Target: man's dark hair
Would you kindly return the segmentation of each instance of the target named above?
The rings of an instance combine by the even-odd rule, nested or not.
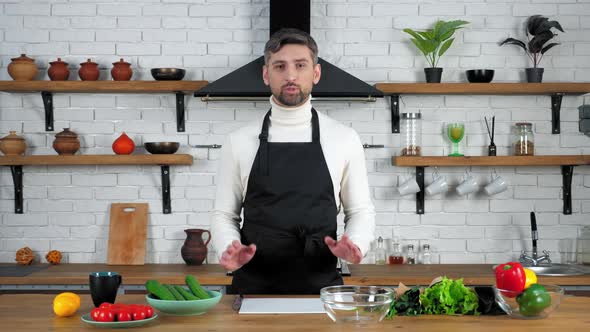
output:
[[[308,47],[311,53],[312,59],[314,64],[318,64],[318,48],[316,43],[312,37],[307,33],[301,30],[292,28],[284,28],[275,32],[266,43],[264,51],[264,56],[265,64],[268,65],[268,61],[272,53],[278,52],[284,45],[291,44],[295,44],[304,45]]]

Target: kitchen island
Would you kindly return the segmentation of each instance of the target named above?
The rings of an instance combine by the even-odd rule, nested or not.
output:
[[[241,315],[232,310],[233,295],[225,295],[219,304],[210,311],[200,316],[174,316],[160,315],[154,322],[131,330],[140,331],[146,330],[157,331],[290,331],[382,331],[388,330],[435,331],[471,332],[476,331],[590,331],[590,316],[586,313],[590,307],[590,298],[566,296],[563,300],[561,306],[546,319],[534,320],[516,320],[505,315],[499,316],[452,316],[424,315],[413,317],[396,317],[391,320],[384,319],[381,323],[361,327],[353,325],[335,324],[324,314],[256,315]],[[74,316],[62,318],[54,316],[51,305],[54,295],[38,294],[9,294],[0,296],[0,325],[4,331],[95,331],[106,330],[90,326],[80,320],[80,316],[89,312],[93,307],[90,295],[81,295],[81,307]],[[117,303],[146,303],[144,295],[121,295],[117,297]]]

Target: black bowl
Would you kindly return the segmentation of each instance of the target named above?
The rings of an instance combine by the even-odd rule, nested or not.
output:
[[[154,79],[157,80],[181,80],[185,76],[186,70],[178,68],[152,68],[151,73]]]
[[[147,142],[143,145],[149,153],[153,154],[174,154],[179,148],[179,142]]]
[[[467,70],[466,73],[467,78],[469,82],[474,83],[488,83],[492,81],[494,74],[494,70],[486,69],[476,69],[474,70]]]

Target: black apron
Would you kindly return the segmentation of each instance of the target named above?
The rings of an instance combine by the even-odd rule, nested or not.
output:
[[[338,209],[335,202],[333,185],[320,143],[320,130],[317,112],[312,107],[312,143],[292,142],[268,142],[268,130],[271,111],[266,114],[259,138],[260,144],[249,177],[247,192],[243,205],[244,211],[244,220],[241,232],[241,240],[244,245],[256,244],[257,250],[252,260],[233,273],[232,292],[244,294],[319,294],[321,287],[344,284],[336,268],[337,260],[324,242],[325,235],[336,239]]]

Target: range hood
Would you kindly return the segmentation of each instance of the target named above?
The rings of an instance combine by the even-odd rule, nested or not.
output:
[[[264,100],[271,96],[270,88],[265,85],[262,78],[262,68],[264,64],[264,56],[262,56],[209,84],[194,93],[194,97],[200,97],[204,101],[253,100]],[[382,92],[372,86],[324,60],[319,57],[322,73],[319,83],[313,87],[312,94],[313,98],[319,100],[373,101],[378,97],[383,97]],[[270,0],[270,35],[282,28],[297,28],[310,34],[310,0],[295,1]]]

